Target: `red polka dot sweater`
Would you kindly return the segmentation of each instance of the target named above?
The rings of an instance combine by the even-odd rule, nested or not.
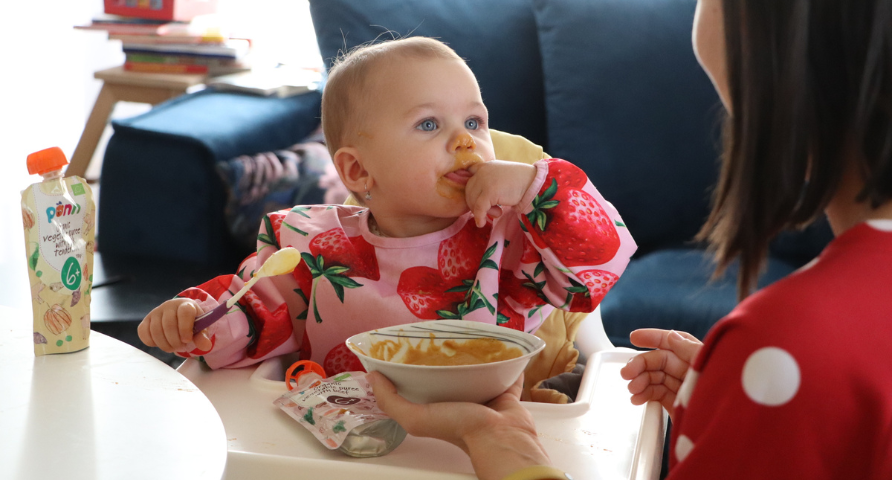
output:
[[[874,221],[857,225],[834,240],[814,263],[748,298],[711,330],[676,399],[677,413],[670,446],[670,479],[892,479],[892,221]]]

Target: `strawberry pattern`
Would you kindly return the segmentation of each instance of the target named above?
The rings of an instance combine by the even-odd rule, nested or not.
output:
[[[624,227],[625,225],[609,216],[600,203],[589,193],[583,189],[587,181],[584,176],[575,174],[573,165],[561,160],[554,160],[554,167],[546,177],[542,192],[534,198],[532,210],[522,222],[523,228],[530,234],[537,246],[541,247],[548,246],[568,266],[596,265],[606,263],[614,257],[619,249],[620,241],[617,226]]]
[[[477,309],[485,307],[492,313],[496,310],[480,290],[475,277],[479,269],[485,268],[498,270],[498,265],[491,259],[497,247],[496,243],[486,249],[487,241],[491,234],[493,224],[489,223],[484,227],[478,229],[473,222],[468,222],[457,234],[440,242],[437,255],[438,270],[428,267],[412,267],[403,271],[400,276],[397,291],[408,309],[419,319],[460,319]]]
[[[350,277],[363,277],[372,280],[379,280],[380,276],[374,247],[361,236],[348,238],[343,229],[336,228],[327,231],[313,238],[309,245],[310,253],[301,253],[303,264],[307,266],[313,279],[311,288],[314,294],[312,301],[314,316],[317,322],[321,323],[322,319],[315,299],[316,283],[322,278],[327,279],[342,304],[344,302],[345,288],[357,288],[363,286]]]
[[[536,162],[537,175],[520,205],[505,209],[503,215],[478,228],[468,212],[444,230],[413,238],[383,238],[368,231],[369,212],[366,208],[345,206],[301,206],[268,214],[260,227],[256,253],[240,264],[237,275],[225,275],[183,293],[195,296],[206,310],[214,307],[237,291],[272,253],[287,245],[300,250],[302,261],[291,274],[263,279],[220,321],[210,327],[216,339],[212,350],[201,354],[211,368],[246,366],[270,357],[300,350],[300,357],[322,364],[330,376],[348,370],[361,370],[361,365],[343,343],[349,336],[376,328],[433,319],[460,319],[483,322],[533,332],[555,308],[577,311],[593,311],[617,280],[636,247],[618,212],[602,198],[579,168],[559,159]]]
[[[341,343],[327,354],[322,364],[323,368],[328,375],[332,375],[343,372],[352,371],[359,371],[364,372],[366,371],[359,359],[354,355],[344,343]]]

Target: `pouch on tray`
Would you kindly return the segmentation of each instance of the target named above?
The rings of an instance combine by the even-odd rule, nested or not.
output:
[[[332,450],[337,449],[346,454],[355,457],[373,457],[385,455],[397,447],[406,436],[406,431],[378,408],[365,372],[346,372],[326,379],[315,373],[307,373],[300,376],[296,387],[273,402],[311,432],[323,445]]]

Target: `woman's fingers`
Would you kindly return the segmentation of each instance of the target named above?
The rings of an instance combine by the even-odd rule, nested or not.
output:
[[[412,403],[400,396],[391,381],[378,372],[371,372],[367,377],[373,388],[378,407],[401,425],[408,433],[418,436],[426,436],[424,406]]]
[[[669,375],[682,380],[691,364],[679,358],[674,352],[666,350],[653,350],[638,355],[632,358],[620,371],[622,378],[629,380],[636,378],[644,372],[649,372],[662,371]]]
[[[643,348],[655,348],[668,347],[668,343],[665,338],[671,330],[649,328],[633,330],[630,334],[630,340],[633,345]]]
[[[371,372],[367,377],[372,385],[379,408],[400,424],[407,432],[415,436],[437,438],[453,444],[467,452],[467,446],[464,439],[468,433],[488,431],[497,415],[494,411],[508,412],[517,407],[523,408],[518,401],[522,387],[522,377],[504,393],[485,406],[466,402],[448,402],[425,404],[415,404],[403,398],[398,394],[394,385],[385,377],[377,372]]]
[[[633,405],[642,405],[650,401],[658,401],[669,413],[671,417],[674,413],[674,404],[677,393],[670,390],[662,385],[652,385],[642,392],[638,394],[634,394],[630,400]]]
[[[630,335],[630,339],[633,345],[644,348],[669,348],[669,335],[674,332],[683,338],[692,342],[700,343],[698,339],[689,333],[680,331],[649,328],[633,330]]]
[[[650,348],[673,351],[684,361],[692,363],[702,344],[697,338],[686,332],[681,332],[672,330],[652,329],[639,329],[630,333],[630,340],[633,345],[644,348]]]
[[[629,392],[633,394],[639,394],[647,390],[648,387],[656,385],[662,385],[671,391],[677,392],[681,386],[682,380],[671,375],[667,375],[663,372],[646,372],[636,377],[629,382],[628,387]]]
[[[522,373],[510,388],[489,402],[487,406],[497,411],[501,411],[512,408],[521,404],[519,404],[523,386],[524,375]]]
[[[667,335],[667,339],[670,349],[681,359],[689,364],[693,363],[697,355],[702,347],[702,343],[691,335],[684,332],[672,331]]]

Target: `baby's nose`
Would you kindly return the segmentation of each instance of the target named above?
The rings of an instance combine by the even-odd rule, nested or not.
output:
[[[462,151],[472,151],[477,147],[473,139],[469,134],[465,133],[461,133],[454,138],[451,143],[449,147],[449,151],[455,153]]]

